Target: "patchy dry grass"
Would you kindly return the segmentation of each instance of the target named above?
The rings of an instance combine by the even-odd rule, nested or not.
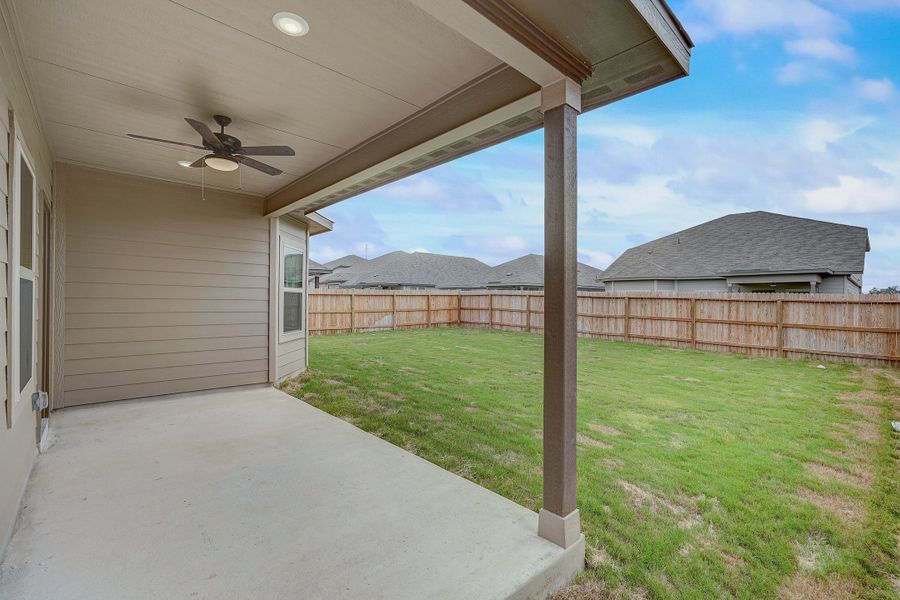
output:
[[[815,363],[766,359],[591,340],[579,340],[578,495],[587,544],[587,570],[574,585],[556,595],[557,600],[675,598],[900,598],[900,434],[892,433],[889,420],[900,420],[900,375],[898,371],[835,365],[818,370]],[[284,387],[291,394],[536,511],[541,503],[541,337],[512,333],[446,329],[320,337],[311,340],[312,370]]]

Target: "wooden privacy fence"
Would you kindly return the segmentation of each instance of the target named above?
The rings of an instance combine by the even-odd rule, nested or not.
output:
[[[580,292],[578,296],[578,334],[584,336],[725,352],[742,352],[760,356],[831,359],[865,364],[900,365],[900,295],[874,296],[847,296],[796,294],[770,294],[624,293]],[[311,335],[444,326],[474,327],[539,333],[543,331],[543,293],[516,291],[452,291],[311,290],[309,305],[309,331]]]

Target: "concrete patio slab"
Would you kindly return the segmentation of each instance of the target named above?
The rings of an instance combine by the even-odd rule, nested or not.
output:
[[[18,525],[0,570],[0,597],[21,600],[129,599],[446,598],[540,598],[565,584],[583,563],[584,539],[566,551],[537,536],[537,514],[272,388],[254,387],[66,409],[52,415],[57,444],[39,457],[29,483]]]

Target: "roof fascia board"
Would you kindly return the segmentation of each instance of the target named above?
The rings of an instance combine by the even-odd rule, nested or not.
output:
[[[630,0],[631,4],[657,36],[682,69],[685,75],[689,74],[691,49],[694,44],[682,26],[664,0]]]
[[[656,277],[650,276],[614,277],[604,277],[600,280],[604,282],[609,281],[670,281],[693,280],[711,280],[724,279],[724,276],[714,275],[699,275],[697,276],[684,276],[678,277],[664,276]]]
[[[564,78],[568,78],[579,83],[590,77],[591,67],[586,61],[563,46],[517,9],[504,0],[410,0],[416,5],[437,20],[517,70],[541,86],[545,86]]]
[[[832,269],[824,268],[809,268],[805,269],[775,270],[770,271],[766,270],[757,270],[735,271],[723,273],[720,274],[721,277],[731,277],[758,276],[784,275],[803,274],[822,274],[831,275],[835,273]]]
[[[760,275],[728,277],[726,279],[727,284],[755,284],[778,283],[795,283],[799,282],[816,283],[821,283],[823,278],[819,275],[814,273],[799,273],[797,274],[782,274]]]

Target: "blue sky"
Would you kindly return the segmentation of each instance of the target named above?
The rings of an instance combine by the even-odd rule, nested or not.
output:
[[[579,117],[579,260],[603,268],[629,247],[728,213],[763,210],[868,227],[872,248],[866,259],[864,287],[900,285],[900,0],[682,0],[671,3],[696,42],[689,77]],[[399,249],[472,256],[493,264],[543,249],[542,133],[538,131],[324,209],[322,213],[336,221],[335,231],[311,239],[311,257],[323,262],[350,253],[373,256]]]

